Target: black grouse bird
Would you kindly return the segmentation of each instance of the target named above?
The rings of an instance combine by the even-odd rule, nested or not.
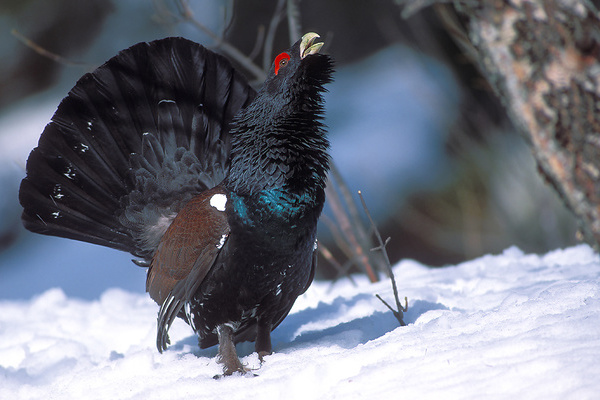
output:
[[[270,333],[286,316],[298,296],[308,288],[314,276],[316,260],[316,224],[323,207],[325,179],[328,168],[328,143],[322,123],[324,85],[332,80],[332,58],[319,52],[322,46],[316,33],[308,33],[288,50],[277,56],[262,89],[257,94],[225,58],[183,38],[170,38],[135,45],[123,51],[90,74],[84,75],[61,103],[30,156],[20,190],[24,224],[30,231],[90,242],[126,251],[138,257],[134,262],[148,268],[146,288],[159,307],[156,347],[162,352],[169,342],[168,330],[175,317],[183,318],[198,335],[201,348],[219,345],[219,358],[226,374],[246,371],[236,354],[235,343],[253,340],[259,357],[272,353]]]

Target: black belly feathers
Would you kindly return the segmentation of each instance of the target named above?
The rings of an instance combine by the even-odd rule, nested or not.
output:
[[[96,70],[82,77],[61,104],[28,159],[26,175],[19,193],[25,227],[34,232],[85,241],[127,251],[138,257],[137,264],[149,266],[146,289],[159,305],[157,347],[162,352],[168,345],[168,330],[175,317],[182,317],[198,335],[201,348],[219,344],[219,358],[226,374],[246,371],[235,354],[235,342],[253,340],[260,357],[271,353],[270,332],[284,319],[297,297],[307,289],[314,276],[317,221],[323,207],[328,144],[322,122],[324,85],[331,80],[332,62],[329,56],[319,54],[318,34],[308,34],[277,58],[261,91],[256,93],[225,58],[183,38],[169,38],[149,43],[141,43],[123,51]]]

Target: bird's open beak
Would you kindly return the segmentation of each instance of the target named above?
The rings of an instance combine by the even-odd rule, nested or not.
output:
[[[316,39],[320,37],[317,33],[312,32],[305,34],[302,38],[300,45],[300,56],[303,60],[306,56],[318,53],[324,44],[323,42],[314,43]]]

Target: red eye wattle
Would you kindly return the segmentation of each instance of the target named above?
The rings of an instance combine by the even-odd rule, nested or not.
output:
[[[274,65],[275,70],[274,68],[275,75],[277,75],[279,71],[280,68],[286,66],[290,58],[290,54],[283,52],[285,53],[281,53],[275,58]]]

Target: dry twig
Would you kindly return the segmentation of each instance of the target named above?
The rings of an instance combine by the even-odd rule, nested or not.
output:
[[[376,297],[386,305],[394,315],[399,322],[401,326],[405,326],[406,324],[403,320],[403,313],[407,311],[408,307],[407,303],[407,299],[405,296],[405,306],[403,307],[399,300],[397,286],[386,249],[386,247],[390,240],[389,236],[384,242],[373,220],[362,195],[361,190],[358,193],[365,212],[370,222],[377,241],[380,245],[372,249],[372,251],[380,250],[383,255],[389,274],[396,303],[396,309],[393,308],[376,293]]]
[[[247,56],[234,46],[228,42],[221,36],[218,35],[195,18],[193,13],[186,0],[179,0],[181,18],[186,22],[191,24],[203,32],[215,42],[215,46],[228,56],[241,64],[245,68],[258,80],[263,81],[266,79],[266,75],[262,68],[255,64],[252,59]]]
[[[270,21],[265,38],[264,42],[263,63],[263,68],[267,71],[270,67],[271,63],[271,59],[273,51],[273,45],[277,30],[278,27],[285,13],[285,0],[279,0],[273,15]]]
[[[326,188],[326,195],[328,199],[328,203],[333,213],[336,223],[335,227],[331,224],[329,224],[339,247],[352,262],[356,262],[357,267],[363,271],[369,278],[372,283],[378,281],[378,277],[370,262],[366,249],[370,248],[370,243],[366,240],[360,240],[359,235],[355,232],[360,232],[364,229],[359,218],[355,218],[355,213],[346,210],[355,206],[345,184],[339,175],[334,173],[335,167],[332,165],[329,183]],[[335,178],[335,182],[340,189],[341,197],[333,186],[333,181],[332,177]]]
[[[292,45],[302,34],[302,30],[300,20],[299,0],[287,0],[287,12],[290,42]]]
[[[84,63],[80,62],[75,62],[68,59],[64,57],[49,51],[31,40],[23,35],[15,29],[11,29],[11,34],[17,38],[21,42],[26,46],[30,48],[34,51],[42,56],[47,58],[58,63],[66,66],[89,67],[89,64]]]

